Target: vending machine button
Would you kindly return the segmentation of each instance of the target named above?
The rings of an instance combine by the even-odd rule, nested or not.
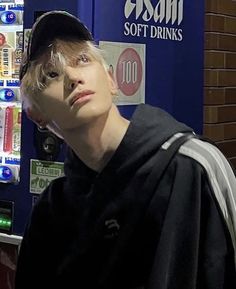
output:
[[[8,181],[12,179],[13,175],[12,171],[9,167],[5,166],[0,166],[0,182],[1,180],[6,181]]]
[[[15,96],[15,94],[13,90],[8,88],[3,88],[5,89],[0,89],[0,100],[2,101],[6,101],[6,102],[14,100]]]
[[[15,22],[16,18],[16,14],[14,12],[10,11],[4,11],[1,15],[1,17],[0,18],[2,23],[5,24],[11,24]]]

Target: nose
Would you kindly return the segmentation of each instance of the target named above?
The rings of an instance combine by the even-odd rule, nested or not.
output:
[[[69,66],[66,66],[65,69],[65,87],[71,90],[72,90],[80,84],[84,84],[84,80],[81,72],[78,68]]]

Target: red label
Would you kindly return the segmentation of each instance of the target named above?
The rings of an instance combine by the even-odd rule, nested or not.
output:
[[[12,150],[12,139],[13,121],[13,109],[12,107],[8,107],[6,108],[5,119],[4,135],[4,139],[3,150],[5,152],[11,152]]]
[[[0,33],[0,46],[4,45],[5,41],[6,43],[6,39],[4,35],[5,34]]]

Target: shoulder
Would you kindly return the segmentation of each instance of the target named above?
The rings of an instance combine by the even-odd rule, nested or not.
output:
[[[192,138],[180,147],[179,154],[188,157],[197,162],[203,167],[210,183],[216,194],[221,194],[219,193],[224,191],[226,187],[232,197],[236,194],[236,179],[232,169],[229,163],[225,157],[217,147],[210,143],[196,138]]]
[[[221,190],[225,186],[229,186],[232,192],[236,187],[236,179],[233,171],[228,161],[219,149],[211,143],[194,137],[188,140],[180,147],[178,151],[178,155],[187,157],[193,162],[197,162],[204,170],[209,179],[211,185],[215,188],[219,187]],[[162,145],[162,149],[167,150],[170,145],[177,139],[183,135],[182,133],[178,133],[173,136],[166,142]]]
[[[178,156],[188,158],[192,162],[199,164],[203,168],[204,174],[206,178],[211,189],[212,194],[214,198],[218,204],[226,223],[230,233],[236,253],[236,179],[232,168],[227,160],[220,150],[214,145],[209,142],[201,140],[197,138],[192,138],[183,144],[180,148],[178,152]],[[163,145],[165,148],[166,144]],[[171,139],[168,141],[171,142]],[[174,137],[176,138],[176,134]]]
[[[66,177],[64,176],[57,178],[51,181],[46,189],[42,192],[41,197],[41,199],[46,200],[51,200],[52,198],[55,194],[58,195],[62,194],[62,193],[64,189],[64,183],[65,185]]]
[[[33,208],[33,215],[38,214],[42,214],[46,215],[50,214],[55,206],[59,206],[60,203],[63,203],[64,190],[64,186],[66,179],[64,176],[56,179],[52,180],[48,186],[40,195],[36,203]]]

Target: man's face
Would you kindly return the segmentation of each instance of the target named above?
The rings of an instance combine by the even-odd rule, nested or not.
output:
[[[43,111],[47,118],[55,122],[58,127],[62,130],[69,130],[82,125],[91,123],[96,119],[107,114],[111,107],[112,103],[112,95],[116,89],[115,83],[109,74],[105,69],[102,64],[86,53],[80,53],[77,58],[72,60],[66,64],[63,73],[59,72],[56,67],[49,67],[47,74],[46,87],[37,97],[36,101],[42,111]]]

